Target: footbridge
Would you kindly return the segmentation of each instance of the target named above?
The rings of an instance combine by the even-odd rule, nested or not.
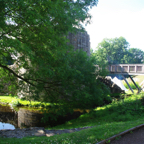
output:
[[[111,73],[119,74],[126,75],[144,75],[144,64],[118,64],[116,65],[109,65],[108,67],[108,71]]]
[[[141,90],[141,88],[139,88],[132,77],[132,75],[144,75],[144,64],[116,64],[114,65],[110,65],[106,68],[109,72],[110,75],[114,74],[118,74],[122,76],[126,83],[129,87],[132,92],[134,93],[133,89],[131,87],[125,77],[127,74],[128,78],[129,76],[131,80],[137,88],[138,90],[138,94]],[[95,66],[98,67],[99,70],[99,66],[97,65]]]

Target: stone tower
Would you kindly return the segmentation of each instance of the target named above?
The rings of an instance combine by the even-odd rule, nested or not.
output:
[[[86,33],[88,32],[78,32],[77,34],[69,33],[67,37],[70,41],[69,43],[74,46],[74,50],[80,49],[84,50],[90,57],[90,38],[88,34]]]

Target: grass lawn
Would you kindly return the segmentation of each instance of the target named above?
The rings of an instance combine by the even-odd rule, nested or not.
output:
[[[12,144],[37,144],[41,143],[50,144],[90,144],[97,143],[97,142],[108,138],[123,131],[133,127],[144,123],[144,106],[142,102],[144,102],[144,93],[142,93],[138,95],[133,95],[119,101],[113,101],[113,103],[105,106],[96,108],[92,112],[82,115],[77,119],[69,121],[65,124],[50,128],[46,128],[49,129],[66,129],[82,127],[89,126],[96,126],[90,129],[86,129],[78,132],[66,134],[57,135],[50,137],[26,137],[21,139],[11,138],[0,138],[0,143],[3,144],[7,143]]]
[[[138,83],[139,85],[144,79],[144,75],[134,75],[133,77],[134,81]],[[127,78],[128,83],[129,82],[132,82],[130,78]],[[123,79],[122,82],[125,82]]]
[[[133,78],[136,83],[139,88],[141,83],[144,79],[144,75],[136,75],[138,76],[133,76]],[[134,84],[133,83],[130,78],[127,78],[127,80],[134,92],[135,93],[139,92],[138,91]],[[128,94],[133,94],[124,80],[122,80],[122,82],[124,85],[124,86],[129,90],[125,92]]]
[[[57,135],[50,137],[26,137],[21,139],[11,138],[0,138],[0,143],[3,144],[95,144],[99,141],[106,139],[118,133],[133,127],[139,125],[143,123],[144,118],[141,118],[141,119],[133,121],[123,122],[116,122],[106,123],[100,124],[93,128],[84,130],[78,132],[66,134]]]
[[[30,101],[32,102],[29,101],[20,99],[16,97],[6,96],[0,96],[0,103],[9,104],[13,105],[14,106],[26,106],[31,107],[42,108],[48,106],[52,105],[49,103],[43,103],[36,101]]]
[[[138,76],[133,76],[133,79],[136,83],[138,87],[144,79],[144,75],[136,75]],[[127,80],[130,85],[132,89],[136,89],[135,85],[133,83],[130,78],[127,78]],[[129,89],[129,88],[123,79],[122,82],[127,89]]]

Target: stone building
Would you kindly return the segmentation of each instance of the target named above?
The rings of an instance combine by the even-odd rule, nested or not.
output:
[[[74,50],[80,49],[84,50],[90,57],[90,38],[88,34],[86,33],[88,32],[78,32],[77,34],[69,33],[67,37],[70,41],[69,43],[74,46]]]

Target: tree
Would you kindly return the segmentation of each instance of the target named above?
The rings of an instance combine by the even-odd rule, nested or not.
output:
[[[105,88],[99,83],[95,79],[96,74],[94,70],[95,68],[93,65],[95,60],[93,57],[89,57],[83,52],[73,52],[73,48],[67,44],[69,42],[66,38],[68,32],[75,32],[83,29],[81,22],[85,22],[88,23],[91,17],[88,12],[90,7],[97,5],[97,0],[89,0],[85,1],[81,0],[42,0],[38,1],[32,0],[31,1],[25,0],[21,0],[17,1],[13,0],[0,0],[0,26],[1,24],[0,33],[0,69],[1,77],[5,82],[12,81],[13,87],[16,91],[29,99],[61,104],[63,106],[67,104],[70,107],[92,108],[96,103],[103,103],[103,98],[108,97],[101,88]],[[7,62],[10,60],[14,64],[9,66]]]
[[[144,63],[144,52],[141,50],[137,48],[132,48],[128,49],[127,59],[126,57],[127,60],[127,63],[132,64],[139,64]]]
[[[129,48],[129,44],[126,40],[125,38],[121,37],[117,38],[111,39],[105,39],[100,43],[98,44],[97,49],[94,54],[97,59],[97,64],[102,63],[111,65],[109,64],[137,64],[135,63],[139,64],[144,62],[144,52],[141,50],[137,48]]]
[[[105,63],[110,64],[116,64],[125,63],[125,60],[123,58],[126,53],[129,46],[129,44],[126,40],[125,38],[121,37],[117,38],[111,39],[104,39],[102,42],[98,44],[97,49],[95,53],[95,55],[100,62],[104,61],[103,62]]]

